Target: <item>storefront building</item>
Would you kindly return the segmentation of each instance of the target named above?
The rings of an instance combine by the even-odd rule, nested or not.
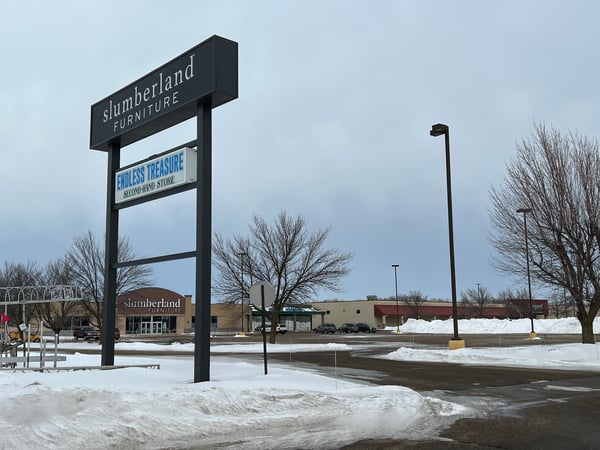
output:
[[[278,323],[286,325],[289,332],[309,332],[322,323],[332,323],[338,327],[345,323],[363,322],[381,329],[392,326],[402,325],[409,318],[429,320],[452,318],[452,306],[450,302],[427,301],[417,305],[386,299],[369,298],[365,300],[344,301],[340,300],[288,305],[279,311]],[[190,295],[184,295],[161,287],[147,287],[124,293],[117,298],[115,324],[121,335],[152,335],[193,333],[195,328],[195,306]],[[258,331],[261,326],[261,311],[248,303],[211,303],[210,314],[211,333],[233,333]],[[529,317],[531,302],[527,299],[513,299],[500,304],[487,304],[480,307],[466,305],[461,302],[457,307],[458,319],[479,318],[517,319]],[[84,325],[97,325],[82,305],[74,304],[68,315],[65,330]],[[544,299],[532,299],[531,304],[533,318],[548,318],[548,301]],[[60,305],[56,304],[57,312]]]
[[[279,313],[278,322],[286,325],[288,331],[292,331],[296,332],[303,331],[310,331],[323,322],[323,317],[327,312],[315,308],[311,305],[306,304],[302,305],[291,305],[282,308]],[[261,326],[262,320],[261,310],[252,307],[251,311],[252,315],[252,330],[259,330]],[[271,313],[271,308],[267,308],[267,312]]]
[[[116,327],[120,329],[122,334],[153,334],[182,333],[187,329],[193,328],[192,318],[193,310],[190,295],[182,295],[167,289],[155,287],[143,288],[123,294],[117,298],[116,313]]]
[[[372,299],[347,301],[341,300],[318,302],[313,303],[314,306],[325,313],[324,321],[332,323],[339,327],[343,323],[365,322],[378,328],[401,325],[409,318],[429,320],[444,320],[452,318],[452,306],[451,302],[427,301],[417,305],[412,305],[401,301]],[[519,299],[513,299],[501,304],[487,304],[481,307],[465,305],[461,302],[457,307],[458,319],[481,318],[514,319],[529,317],[529,300]],[[548,301],[544,299],[534,299],[532,303],[533,318],[548,318]]]

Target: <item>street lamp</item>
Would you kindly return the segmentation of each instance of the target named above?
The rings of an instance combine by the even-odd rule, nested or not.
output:
[[[464,341],[458,336],[458,322],[456,290],[455,262],[454,253],[453,221],[452,208],[451,181],[450,158],[449,126],[439,123],[432,125],[430,132],[430,136],[437,137],[443,134],[445,138],[446,172],[447,188],[448,222],[449,232],[450,267],[451,271],[452,304],[453,322],[454,335],[452,339],[449,343],[449,348],[452,349],[464,348]]]
[[[248,254],[244,252],[241,252],[237,254],[240,256],[241,264],[241,333],[243,336],[244,332],[244,324],[243,326],[244,320],[244,275],[244,256],[248,256]]]
[[[399,308],[398,299],[397,278],[397,268],[400,266],[397,264],[393,264],[392,267],[394,268],[395,280],[395,290],[396,310],[396,316],[397,326],[396,333],[400,333],[399,326]]]
[[[525,246],[526,260],[527,274],[528,284],[529,306],[529,314],[530,318],[531,326],[530,338],[536,338],[537,336],[534,329],[533,312],[533,306],[531,286],[530,271],[530,267],[528,245],[527,222],[527,214],[532,212],[531,208],[518,208],[517,213],[523,213],[524,225]]]
[[[483,303],[480,300],[480,283],[476,283],[477,287],[477,304],[480,305]]]

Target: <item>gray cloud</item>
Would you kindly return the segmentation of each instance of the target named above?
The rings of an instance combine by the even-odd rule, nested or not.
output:
[[[282,209],[305,217],[310,227],[331,227],[330,244],[356,254],[344,294],[322,293],[321,297],[364,298],[365,294],[392,295],[394,291],[392,264],[399,263],[399,291],[418,289],[431,297],[450,297],[443,140],[429,137],[430,124],[444,122],[450,124],[458,291],[481,284],[496,292],[516,283],[497,274],[490,265],[488,188],[502,181],[505,162],[513,156],[515,143],[528,135],[534,120],[544,120],[561,129],[575,129],[591,137],[600,136],[596,88],[599,66],[594,51],[599,36],[595,20],[599,6],[590,2],[525,1],[494,4],[472,1],[450,2],[324,2],[228,1],[210,5],[205,2],[104,2],[37,3],[29,9],[15,2],[4,6],[0,45],[4,68],[0,81],[0,124],[4,161],[4,213],[0,236],[3,261],[46,261],[61,256],[73,238],[90,229],[102,236],[105,217],[106,155],[89,149],[89,106],[215,33],[239,42],[240,98],[213,111],[213,229],[224,234],[245,233],[254,213],[270,218]],[[131,238],[137,253],[145,256],[189,250],[194,246],[194,196],[189,193],[124,211],[120,230]],[[123,149],[124,165],[195,138],[193,121]],[[190,261],[155,266],[159,285],[186,293],[193,293],[193,269]]]

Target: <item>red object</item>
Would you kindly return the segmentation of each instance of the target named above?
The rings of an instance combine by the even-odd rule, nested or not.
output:
[[[5,315],[7,314],[2,313],[1,318],[1,322],[2,324],[6,324],[10,320],[9,316]]]

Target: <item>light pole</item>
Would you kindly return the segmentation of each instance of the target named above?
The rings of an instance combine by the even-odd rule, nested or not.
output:
[[[480,317],[483,317],[483,301],[480,296],[480,283],[476,283],[477,287],[477,306]]]
[[[241,266],[241,334],[244,335],[244,324],[243,326],[244,320],[244,275],[244,256],[248,256],[246,252],[241,252],[237,254],[240,256]]]
[[[397,268],[400,266],[397,264],[393,264],[392,267],[394,268],[395,280],[395,291],[396,311],[396,316],[397,326],[396,333],[400,333],[399,326],[399,308],[398,299],[397,278]]]
[[[430,131],[430,136],[437,137],[443,134],[445,138],[446,173],[447,189],[448,220],[449,236],[450,263],[451,275],[452,302],[453,324],[453,328],[454,334],[452,339],[449,343],[449,348],[452,349],[464,348],[464,341],[459,337],[458,332],[457,304],[456,291],[455,261],[454,254],[453,218],[452,209],[451,179],[450,158],[449,127],[445,124],[438,123],[433,125]]]
[[[530,267],[528,245],[527,220],[527,214],[532,212],[531,208],[518,208],[517,213],[523,213],[524,225],[525,246],[526,260],[527,274],[528,284],[529,306],[529,314],[531,325],[530,339],[536,338],[537,336],[534,329],[533,312],[533,306],[531,285],[530,272]]]

